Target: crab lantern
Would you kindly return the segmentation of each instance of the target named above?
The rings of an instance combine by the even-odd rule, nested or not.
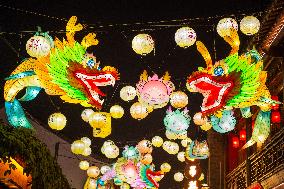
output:
[[[136,86],[138,98],[140,103],[146,104],[153,107],[154,109],[159,108],[166,106],[169,101],[171,93],[173,92],[175,88],[174,84],[170,81],[170,76],[167,71],[164,76],[160,79],[156,74],[149,78],[146,70],[140,75],[140,80]]]

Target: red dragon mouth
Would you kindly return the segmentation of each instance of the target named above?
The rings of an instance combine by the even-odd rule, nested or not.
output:
[[[159,187],[159,185],[157,181],[160,181],[164,176],[164,174],[162,172],[158,171],[159,172],[154,172],[149,169],[146,170],[146,175],[149,181],[157,188]]]
[[[227,80],[221,81],[222,77],[213,76],[205,73],[200,73],[194,75],[187,80],[188,84],[189,90],[193,92],[197,92],[201,93],[204,97],[202,105],[201,110],[204,116],[205,115],[212,114],[217,111],[222,107],[224,106],[228,98],[228,95],[234,86],[234,82],[231,80],[225,79]]]

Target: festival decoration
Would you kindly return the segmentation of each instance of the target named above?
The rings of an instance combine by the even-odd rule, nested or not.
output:
[[[271,116],[271,122],[274,123],[280,123],[281,121],[281,116],[279,111],[274,111],[273,109]]]
[[[139,142],[136,147],[141,154],[144,154],[151,153],[153,149],[152,147],[152,143],[148,140],[143,140]]]
[[[111,107],[110,110],[111,117],[115,118],[116,119],[121,118],[124,114],[124,110],[121,106],[117,105],[115,105]]]
[[[71,145],[71,151],[75,154],[80,154],[84,156],[88,156],[90,155],[92,151],[90,147],[91,143],[91,140],[90,139],[86,137],[83,137],[79,140],[74,141]]]
[[[260,27],[260,22],[256,17],[252,16],[247,16],[243,18],[240,23],[240,30],[246,35],[253,35],[257,33],[259,31]]]
[[[139,159],[140,155],[140,153],[137,149],[136,147],[130,146],[125,146],[123,151],[122,154],[125,159],[127,159],[134,160]]]
[[[87,137],[83,137],[82,136],[81,141],[83,141],[86,146],[90,146],[91,144],[91,140]]]
[[[173,110],[169,107],[167,111],[166,110],[166,115],[164,119],[164,124],[166,127],[166,135],[168,139],[183,139],[187,137],[187,130],[189,126],[191,118],[190,117],[186,108],[182,111],[178,110],[172,111]]]
[[[199,112],[195,114],[193,118],[193,122],[197,125],[203,125],[207,123],[208,122],[207,117],[203,116],[201,112]]]
[[[138,82],[136,86],[138,99],[142,104],[147,104],[148,106],[152,106],[154,109],[161,108],[167,105],[168,102],[171,94],[174,90],[175,89],[174,85],[170,80],[170,76],[168,72],[166,72],[164,76],[160,79],[156,74],[151,77],[149,75],[149,78],[146,70],[144,70],[140,77],[140,81]]]
[[[83,110],[81,114],[81,118],[86,122],[89,122],[90,117],[92,117],[92,116],[95,112],[91,109],[86,109],[84,110]]]
[[[190,145],[187,146],[185,153],[186,158],[203,159],[205,159],[209,157],[209,148],[207,143],[206,140],[200,142],[196,140],[194,141],[192,141]]]
[[[151,154],[145,154],[145,155],[141,157],[141,161],[143,164],[148,165],[152,163],[153,159]]]
[[[132,41],[132,48],[136,53],[144,56],[148,54],[153,51],[154,47],[154,42],[151,36],[147,34],[139,34],[135,36]]]
[[[165,141],[163,144],[163,149],[170,154],[171,154],[173,155],[178,153],[179,151],[179,145],[177,143],[169,141]]]
[[[111,133],[111,114],[106,112],[94,112],[89,119],[89,122],[91,126],[93,129],[93,136],[96,137],[104,138],[110,135]]]
[[[89,167],[89,162],[87,161],[80,161],[79,166],[81,170],[87,170]]]
[[[136,89],[134,87],[130,86],[127,86],[123,87],[120,91],[120,98],[125,101],[129,101],[133,100],[136,96]]]
[[[192,141],[190,138],[186,138],[181,140],[181,144],[183,147],[187,147]]]
[[[179,182],[183,181],[184,177],[184,175],[180,172],[178,172],[174,174],[174,180],[178,182]]]
[[[148,106],[139,102],[137,102],[133,104],[130,108],[130,113],[133,118],[136,119],[140,120],[145,118],[145,116],[146,118],[149,112],[148,110]]]
[[[241,141],[246,141],[246,130],[245,129],[241,129],[239,132],[239,137]]]
[[[55,114],[51,114],[48,119],[48,123],[49,127],[55,130],[62,130],[66,125],[67,120],[65,116],[61,113],[53,113]]]
[[[47,32],[43,33],[39,32],[37,32],[34,36],[29,39],[26,44],[26,50],[28,54],[32,57],[38,58],[45,57],[50,53],[51,48],[53,48],[53,39],[49,36]]]
[[[98,177],[100,173],[100,169],[96,166],[90,166],[87,170],[87,175],[90,177],[94,178]]]
[[[123,183],[120,187],[120,189],[130,189],[130,188],[129,184],[125,183]]]
[[[119,149],[115,144],[113,141],[108,140],[107,142],[106,140],[101,148],[101,152],[108,158],[114,159],[114,158],[118,157],[119,153]]]
[[[182,162],[186,161],[185,160],[185,152],[179,152],[177,155],[178,160]]]
[[[101,167],[100,170],[101,174],[105,174],[107,172],[111,169],[109,166],[105,165]]]
[[[152,139],[152,145],[155,147],[161,147],[163,144],[163,138],[162,138],[159,136],[154,136]]]
[[[192,28],[188,27],[183,27],[181,28],[180,28],[176,31],[175,36],[175,41],[179,47],[186,48],[193,45],[195,43],[196,39],[196,34],[194,30]]]
[[[194,72],[188,77],[187,84],[187,88],[192,92],[200,92],[204,97],[201,109],[202,116],[210,117],[210,119],[213,129],[219,132],[224,133],[234,129],[236,122],[233,113],[236,108],[247,108],[254,105],[260,107],[259,115],[261,120],[266,124],[258,124],[259,129],[253,132],[251,141],[245,147],[249,146],[258,141],[258,137],[265,138],[269,131],[269,127],[267,123],[270,122],[270,118],[266,115],[270,114],[271,105],[281,103],[271,99],[270,94],[265,84],[267,75],[265,71],[263,71],[263,63],[261,57],[256,50],[251,50],[242,55],[238,55],[238,53],[240,42],[236,29],[231,29],[224,35],[220,34],[224,39],[232,48],[231,52],[225,59],[218,61],[213,65],[209,52],[203,43],[199,41],[196,42],[197,46],[197,49],[201,54],[206,62],[207,68],[199,68],[199,71]],[[265,131],[263,135],[257,131]]]
[[[101,98],[106,95],[98,88],[105,86],[114,85],[119,78],[119,74],[115,68],[108,66],[100,68],[99,63],[94,55],[87,53],[87,48],[98,44],[98,40],[95,37],[95,33],[90,33],[84,37],[80,44],[74,38],[75,33],[83,29],[82,24],[76,24],[77,18],[78,17],[72,16],[68,22],[66,28],[66,35],[67,39],[62,42],[57,38],[54,41],[54,46],[50,49],[49,54],[45,56],[41,50],[32,55],[38,58],[29,58],[25,60],[12,72],[10,76],[6,78],[6,82],[4,88],[5,107],[8,120],[13,127],[22,127],[31,128],[31,126],[27,119],[19,102],[15,97],[22,89],[26,88],[26,94],[19,100],[24,101],[29,101],[34,99],[43,88],[48,95],[58,95],[64,101],[69,103],[80,104],[85,107],[93,107],[98,109],[102,109],[103,101]],[[33,42],[31,46],[35,46]]]
[[[232,146],[235,148],[239,148],[239,138],[237,136],[233,136],[232,139]]]
[[[217,32],[221,37],[230,36],[231,31],[232,29],[236,31],[238,30],[238,25],[236,21],[234,19],[230,18],[224,18],[220,20],[217,25]]]
[[[250,107],[245,107],[247,108],[240,108],[242,116],[242,117],[247,118],[251,117],[252,115],[250,109]]]
[[[212,128],[212,124],[210,122],[206,122],[206,123],[200,126],[201,129],[205,131],[207,131],[211,129]]]
[[[171,105],[175,108],[185,108],[183,107],[187,106],[188,102],[188,97],[184,92],[180,91],[174,91],[176,92],[172,92],[172,94],[170,96],[170,101]]]
[[[271,107],[272,110],[279,110],[279,104],[275,103],[273,103]],[[271,96],[271,99],[275,101],[278,101],[279,100],[278,96]]]
[[[163,163],[160,167],[161,171],[164,172],[169,172],[171,169],[171,165],[168,163]]]

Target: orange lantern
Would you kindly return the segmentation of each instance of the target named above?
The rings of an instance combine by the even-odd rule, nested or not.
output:
[[[137,146],[138,151],[142,154],[144,154],[151,153],[153,149],[152,148],[152,143],[148,140],[143,140],[139,142]]]
[[[280,123],[281,119],[280,112],[278,111],[272,111],[271,118],[272,123]]]
[[[244,129],[240,130],[239,135],[241,141],[245,141],[246,139],[246,131],[247,130]]]
[[[239,148],[239,138],[236,136],[235,135],[232,139],[232,146],[235,148]]]

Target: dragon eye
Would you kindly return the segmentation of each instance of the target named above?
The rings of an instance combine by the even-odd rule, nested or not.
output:
[[[218,66],[214,68],[214,75],[217,76],[222,76],[224,73],[224,69],[220,66]]]

